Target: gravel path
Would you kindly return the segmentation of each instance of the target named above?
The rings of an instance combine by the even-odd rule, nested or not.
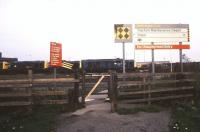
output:
[[[168,125],[170,118],[170,113],[166,111],[164,111],[156,113],[150,113],[140,112],[136,114],[130,115],[119,115],[116,113],[111,113],[110,110],[110,104],[105,102],[100,99],[96,99],[93,103],[88,103],[87,108],[79,110],[73,113],[69,114],[62,114],[58,122],[58,126],[56,132],[169,132]]]

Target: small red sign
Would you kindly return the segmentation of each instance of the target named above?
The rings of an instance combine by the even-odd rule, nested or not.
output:
[[[59,43],[54,42],[50,42],[50,66],[55,67],[63,66],[62,65],[62,45]]]

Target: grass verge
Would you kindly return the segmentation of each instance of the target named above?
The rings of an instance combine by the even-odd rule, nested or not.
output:
[[[118,108],[117,111],[118,114],[126,115],[129,114],[134,114],[142,111],[143,112],[149,112],[150,113],[159,112],[163,110],[163,108],[155,105],[146,105],[144,106],[140,106],[132,108]]]
[[[64,110],[60,107],[62,106],[54,105],[49,105],[51,106],[47,106],[37,107],[33,108],[33,110],[28,112],[23,110],[19,112],[20,111],[16,112],[11,112],[9,109],[8,111],[10,112],[6,113],[4,112],[0,114],[0,130],[3,132],[53,132],[55,128],[56,124],[56,117]]]
[[[196,106],[179,105],[173,108],[172,109],[172,115],[171,120],[172,118],[170,125],[170,131],[173,132],[199,132],[200,130],[200,107]]]
[[[194,103],[193,105],[189,104],[178,104],[173,106],[175,107],[172,107],[172,112],[170,127],[170,131],[173,132],[200,132],[200,78],[199,74],[195,74],[190,78],[195,78],[196,82],[193,83],[194,88],[194,95],[195,95],[194,99]]]

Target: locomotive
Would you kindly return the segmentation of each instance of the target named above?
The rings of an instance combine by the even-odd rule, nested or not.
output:
[[[43,73],[48,71],[48,62],[46,61],[22,61],[8,62],[2,61],[4,62],[0,62],[1,69],[0,70],[0,74],[24,74],[24,73],[26,74],[28,69],[32,69],[34,72],[39,73]]]
[[[95,72],[99,73],[104,72],[108,72],[110,70],[114,70],[118,72],[122,72],[123,70],[123,62],[122,64],[123,60],[118,58],[116,59],[101,59],[95,60],[97,59],[91,60],[83,60],[82,63],[82,69],[87,72]],[[126,71],[133,71],[134,69],[134,61],[132,60],[125,60],[126,66],[125,64],[126,68]]]
[[[73,73],[75,69],[76,70],[83,70],[87,72],[88,73],[105,73],[109,71],[109,70],[113,70],[118,72],[122,72],[123,70],[123,63],[122,65],[123,60],[118,58],[116,59],[94,59],[78,61],[66,61],[69,63],[73,65],[71,69],[67,69],[62,67],[57,67],[57,73]],[[49,65],[49,62],[45,61],[13,61],[15,62],[0,61],[0,74],[27,74],[28,69],[32,69],[34,73],[52,73],[53,69],[54,68]],[[172,63],[174,64],[168,63],[164,63],[166,64],[156,64],[155,67],[155,71],[156,73],[163,72],[171,72],[171,70],[174,72],[179,72],[180,70],[180,64],[178,63]],[[143,66],[145,67],[138,68],[134,68],[134,60],[127,60],[125,61],[126,65],[126,71],[129,72],[137,72],[141,70],[144,71],[151,72],[151,64],[145,65]],[[192,62],[190,63],[183,63],[184,71],[187,72],[199,72],[200,70],[200,62]]]

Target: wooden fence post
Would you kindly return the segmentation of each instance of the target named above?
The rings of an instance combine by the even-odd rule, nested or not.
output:
[[[116,112],[117,108],[117,97],[118,93],[117,92],[117,73],[115,72],[111,72],[110,77],[110,89],[111,103],[111,112]]]
[[[74,85],[74,99],[75,109],[77,109],[79,105],[79,82],[75,82]],[[79,74],[78,70],[75,70],[75,74],[74,75],[75,79],[79,79]]]
[[[111,70],[107,71],[109,72],[109,76],[107,81],[108,85],[108,98],[110,99],[110,103],[112,99],[111,93],[112,83],[112,76],[111,78],[112,71]]]
[[[112,72],[113,71],[109,71],[110,76],[109,77],[109,90],[108,90],[110,98],[110,102],[112,102],[112,95],[113,95],[112,91],[113,87],[112,89],[113,85]]]
[[[74,89],[69,89],[68,92],[68,102],[69,106],[73,112],[75,110],[74,99]]]
[[[117,74],[115,71],[114,75],[114,79],[113,77],[114,81],[113,86],[114,98],[113,103],[114,101],[114,110],[117,111],[117,105],[118,101],[117,103],[118,94],[117,83]]]
[[[143,96],[144,100],[145,98],[146,92],[145,94],[146,88],[146,79],[147,78],[143,77],[143,88],[144,92]]]
[[[151,88],[154,84],[152,82],[152,85],[150,81],[153,81],[154,83],[154,77],[152,75],[152,80],[149,79],[147,86],[148,84],[148,105],[151,105],[151,100],[150,102],[151,96]]]
[[[151,105],[151,100],[150,102],[151,94],[151,84],[149,82],[148,87],[148,105]]]
[[[30,100],[32,106],[34,104],[33,97],[33,93],[31,92],[33,92],[32,88],[33,84],[33,72],[30,68],[28,71],[28,78],[29,82],[28,93],[32,95],[29,97],[29,102]]]
[[[81,92],[82,96],[82,105],[85,106],[85,91],[86,93],[85,84],[85,71],[83,69],[82,74],[82,88]]]

